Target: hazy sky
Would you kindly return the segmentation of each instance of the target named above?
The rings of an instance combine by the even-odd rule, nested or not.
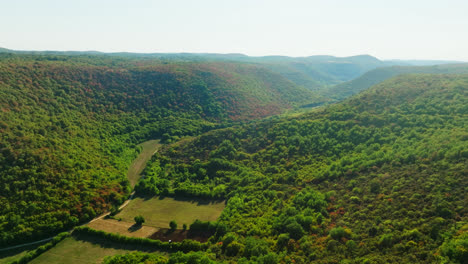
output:
[[[0,47],[22,50],[94,50],[110,52],[120,51],[139,52],[188,52],[243,53],[249,55],[276,55],[305,56],[323,54],[342,56],[369,54],[382,59],[435,59],[468,60],[468,0],[271,0],[0,0]]]

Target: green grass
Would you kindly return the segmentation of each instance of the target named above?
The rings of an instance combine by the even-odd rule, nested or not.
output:
[[[29,246],[6,251],[0,251],[0,264],[5,264],[10,263],[13,261],[18,260],[29,252],[46,243],[48,242],[44,242],[44,243],[37,244]]]
[[[65,239],[58,244],[53,248],[42,254],[30,262],[32,264],[73,264],[77,263],[81,264],[94,263],[101,263],[106,256],[111,256],[119,254],[123,254],[138,250],[138,251],[155,252],[149,248],[140,246],[129,245],[107,241],[104,239],[93,237],[79,235],[81,236],[73,236]]]
[[[29,252],[32,249],[22,249],[19,251],[9,252],[9,251],[3,254],[0,254],[0,264],[6,264],[16,260],[18,260]]]
[[[153,154],[157,151],[160,146],[159,140],[152,140],[139,144],[142,148],[141,152],[135,160],[131,164],[127,173],[127,177],[129,180],[132,187],[134,187],[138,180],[139,180],[141,172],[142,172],[146,165],[146,164]]]
[[[220,215],[225,206],[224,201],[213,201],[200,199],[192,200],[183,200],[171,198],[165,198],[155,197],[146,199],[138,197],[131,201],[116,217],[129,222],[134,222],[134,217],[137,215],[142,215],[145,219],[144,225],[163,228],[168,228],[170,220],[175,220],[178,224],[178,229],[182,228],[183,223],[190,224],[197,219],[204,221],[215,221]]]

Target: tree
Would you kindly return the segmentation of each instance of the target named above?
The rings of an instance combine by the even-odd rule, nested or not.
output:
[[[284,248],[287,244],[290,238],[289,234],[287,234],[283,233],[278,236],[277,245],[278,249],[280,249]]]
[[[134,218],[136,225],[142,225],[145,221],[144,217],[140,215],[136,216]]]
[[[175,220],[171,220],[169,224],[170,228],[171,231],[175,231],[177,228],[177,224]]]
[[[301,225],[294,220],[295,221],[290,222],[286,227],[286,231],[289,233],[290,237],[295,239],[297,240],[301,238],[305,233],[305,232]]]
[[[376,194],[380,192],[380,183],[376,180],[372,180],[370,183],[370,192],[374,193]]]

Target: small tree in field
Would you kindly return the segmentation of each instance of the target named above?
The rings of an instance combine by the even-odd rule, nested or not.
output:
[[[176,221],[172,220],[172,222],[171,220],[169,224],[171,231],[175,231],[177,229],[177,225]]]
[[[137,216],[136,215],[134,219],[136,224],[138,225],[142,225],[145,221],[144,217],[140,215]]]

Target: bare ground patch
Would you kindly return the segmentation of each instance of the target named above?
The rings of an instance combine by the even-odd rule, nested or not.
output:
[[[100,230],[111,233],[116,233],[127,236],[136,237],[149,237],[159,230],[159,228],[144,225],[137,227],[134,226],[134,222],[120,221],[112,219],[100,219],[87,225],[91,228],[98,230]]]

